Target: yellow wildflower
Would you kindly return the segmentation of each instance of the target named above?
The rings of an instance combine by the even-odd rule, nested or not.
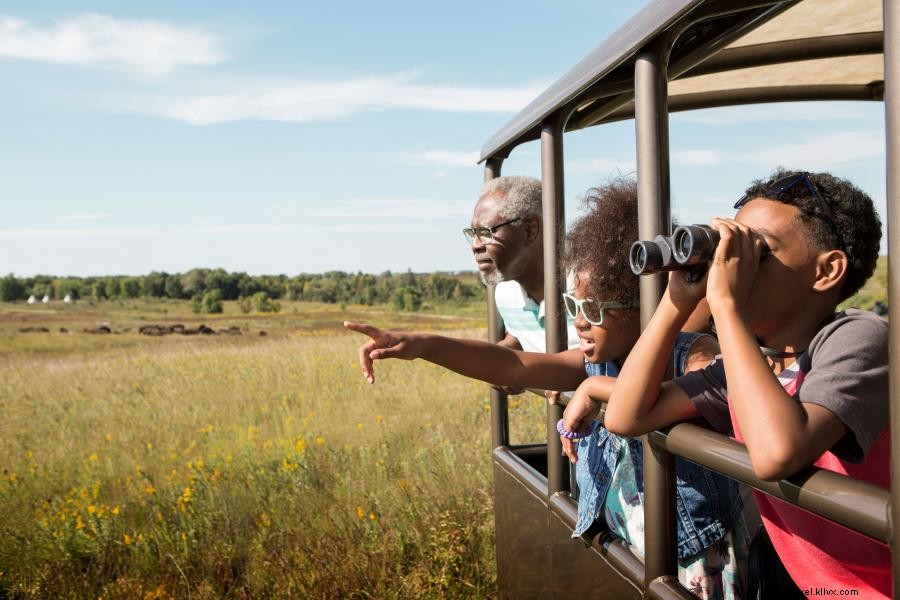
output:
[[[384,417],[381,415],[377,415],[376,417],[376,421],[380,423],[384,421]]]
[[[112,514],[115,515],[119,515],[120,513],[120,508],[117,504],[111,511]]]
[[[125,545],[130,545],[132,542],[132,538],[129,534],[125,533],[123,537],[123,541]]]
[[[357,515],[359,519],[364,519],[366,515],[366,511],[360,506],[358,506],[356,510]]]
[[[298,454],[302,454],[305,450],[306,443],[304,438],[301,437],[297,439],[295,446],[295,450]]]
[[[362,431],[364,430],[364,426],[362,423],[358,423],[357,425],[357,429],[360,431]]]
[[[155,493],[156,492],[155,487],[151,485],[147,485],[144,489],[145,493],[149,495],[151,495]]]
[[[92,453],[89,457],[89,461],[94,462],[95,462],[98,460],[98,456],[96,453]]]
[[[81,517],[82,516],[77,516],[76,519],[76,528],[77,530],[81,530],[83,529],[85,524]]]
[[[325,445],[326,443],[326,441],[324,437],[318,436],[315,441],[317,445]]]
[[[376,520],[376,516],[373,511],[368,514],[369,520],[373,521]]]
[[[96,505],[92,504],[91,504],[89,505],[88,505],[87,509],[90,514],[94,514],[97,512],[97,508]]]
[[[113,434],[111,433],[107,433],[105,436],[105,438],[107,442],[111,442],[113,439]]]

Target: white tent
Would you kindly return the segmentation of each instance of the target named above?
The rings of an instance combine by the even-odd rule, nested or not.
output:
[[[36,302],[37,301],[35,296],[34,295],[30,295],[27,300],[27,304],[35,304]]]
[[[64,303],[72,303],[73,301],[71,294],[66,294],[63,300]]]
[[[49,295],[44,295],[42,302],[45,303],[45,304],[50,302],[50,298]]]

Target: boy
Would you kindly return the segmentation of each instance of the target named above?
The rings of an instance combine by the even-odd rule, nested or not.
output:
[[[778,170],[768,182],[756,182],[738,202],[736,218],[712,220],[721,237],[705,281],[690,285],[682,273],[674,273],[659,307],[624,364],[604,417],[608,430],[625,436],[639,435],[677,421],[701,417],[719,432],[731,433],[746,444],[755,473],[764,480],[778,480],[814,465],[889,488],[888,385],[887,323],[870,312],[851,310],[835,315],[835,307],[858,290],[875,269],[882,227],[870,198],[853,185],[830,175]],[[891,596],[890,550],[885,545],[759,492],[755,493],[765,529],[787,572],[799,588],[854,589],[864,598]],[[680,328],[704,293],[715,322],[722,354],[709,367],[662,385],[668,353]],[[787,589],[778,591],[781,598],[789,598]]]

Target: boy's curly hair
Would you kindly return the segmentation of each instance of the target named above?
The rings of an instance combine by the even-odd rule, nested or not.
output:
[[[638,239],[637,208],[637,185],[634,179],[618,176],[605,184],[588,190],[583,200],[587,212],[571,226],[566,238],[565,268],[569,272],[590,274],[587,289],[588,296],[599,301],[617,301],[626,304],[636,304],[639,300],[639,279],[630,270],[628,257],[631,244]]]
[[[871,197],[851,183],[827,173],[809,173],[808,178],[815,187],[827,207],[833,227],[829,225],[829,216],[802,181],[774,195],[769,192],[774,182],[787,178],[801,176],[804,171],[792,171],[780,167],[766,180],[755,180],[745,193],[747,198],[762,197],[797,206],[800,211],[798,218],[811,244],[820,250],[839,249],[844,251],[848,258],[848,272],[841,288],[839,301],[843,301],[857,292],[874,272],[879,252],[882,226]]]

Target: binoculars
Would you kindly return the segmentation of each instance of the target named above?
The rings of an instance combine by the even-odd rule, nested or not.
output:
[[[630,269],[637,275],[652,274],[664,271],[681,270],[705,270],[705,264],[712,259],[720,238],[719,233],[710,227],[701,225],[678,226],[670,237],[659,235],[652,241],[636,241],[631,247],[629,254]]]

